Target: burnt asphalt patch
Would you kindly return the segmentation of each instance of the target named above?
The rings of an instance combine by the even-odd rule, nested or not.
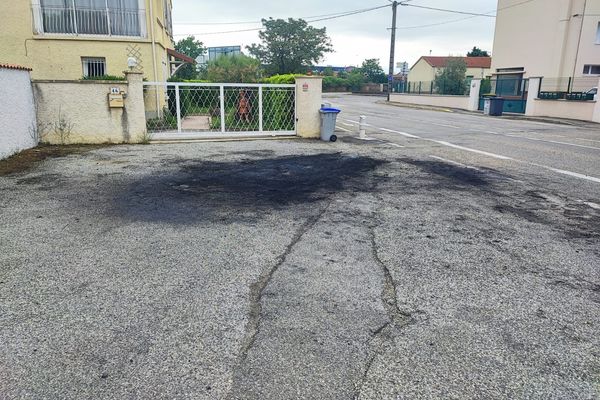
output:
[[[274,210],[300,204],[305,206],[321,201],[331,194],[342,191],[370,191],[376,179],[371,173],[386,161],[364,156],[352,156],[328,153],[311,155],[296,155],[271,158],[255,158],[266,153],[238,152],[235,154],[252,157],[229,161],[178,162],[175,171],[164,173],[157,171],[122,185],[117,185],[108,189],[115,193],[115,206],[108,209],[109,213],[117,212],[119,217],[128,219],[188,224],[217,217],[222,221],[229,219],[223,213],[230,215],[235,221],[243,218],[244,211]]]

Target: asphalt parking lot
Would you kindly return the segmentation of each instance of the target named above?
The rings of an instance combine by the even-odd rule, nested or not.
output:
[[[29,170],[0,177],[0,399],[600,399],[600,209],[597,205],[600,184],[584,180],[574,183],[566,176],[545,170],[476,159],[472,152],[453,164],[451,154],[426,153],[439,150],[438,143],[427,149],[415,141],[358,141],[347,131],[336,144],[297,140],[206,143],[108,147],[46,160]]]

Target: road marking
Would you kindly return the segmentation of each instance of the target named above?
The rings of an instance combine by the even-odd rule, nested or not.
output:
[[[404,132],[394,130],[383,128],[375,128],[382,131],[394,133],[399,134],[406,137],[411,138],[418,139],[422,139],[421,137],[417,136]]]
[[[570,171],[564,170],[559,169],[538,164],[530,163],[531,164],[539,167],[544,168],[557,173],[582,179],[598,183],[600,183],[600,178],[593,177],[588,175],[578,173]]]
[[[360,122],[352,120],[345,119],[344,121],[350,122],[354,124],[359,124],[360,126]],[[367,126],[372,126],[372,125],[365,123],[362,125]]]
[[[350,124],[348,123],[342,122],[343,125],[351,127],[354,127],[354,124]]]
[[[416,139],[420,139],[453,148],[487,156],[498,159],[523,163],[535,166],[557,173],[597,183],[600,183],[600,178],[595,177],[583,174],[551,167],[526,161],[519,160],[506,156],[470,148],[443,141],[421,137],[404,132],[385,128],[373,127],[376,129],[381,131],[399,134],[406,137]]]
[[[481,171],[480,169],[475,167],[460,163],[460,162],[455,161],[436,156],[432,155],[429,155],[429,157],[435,159],[458,166],[469,169],[478,170],[476,171]]]
[[[454,148],[471,152],[484,155],[495,158],[503,160],[513,160],[512,158],[505,156],[497,154],[487,152],[458,145],[451,143],[448,142],[431,139],[424,139],[435,143],[442,144],[442,145]]]
[[[336,129],[337,129],[341,130],[345,132],[351,133],[353,132],[345,128],[341,127],[337,125],[336,124]]]
[[[400,145],[396,143],[389,142],[385,143],[390,146],[401,148],[405,148],[405,146]]]

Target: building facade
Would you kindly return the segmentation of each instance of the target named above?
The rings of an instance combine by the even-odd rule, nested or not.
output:
[[[478,78],[482,79],[490,76],[491,72],[490,68],[492,62],[490,57],[449,57],[427,56],[423,56],[416,62],[410,70],[408,77],[408,82],[433,82],[437,74],[441,73],[447,64],[448,60],[455,59],[463,59],[467,66],[466,77],[471,79]]]
[[[500,78],[504,76],[514,78],[544,77],[549,78],[569,78],[574,79],[586,77],[600,76],[600,0],[535,0],[525,3],[521,0],[499,0],[498,5],[493,53],[493,73]]]
[[[107,75],[122,76],[130,58],[135,58],[137,63],[136,69],[143,72],[145,79],[152,81],[164,81],[170,76],[178,55],[173,49],[172,28],[172,0],[18,0],[1,2],[0,10],[6,17],[0,28],[0,61],[22,65],[32,68],[32,79],[71,80]]]

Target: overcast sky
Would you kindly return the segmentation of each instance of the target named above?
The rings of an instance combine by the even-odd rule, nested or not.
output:
[[[300,18],[368,8],[386,4],[386,0],[331,0],[327,1],[319,0],[248,0],[243,2],[220,0],[174,0],[174,29],[177,40],[192,33],[207,46],[241,45],[245,46],[259,41],[256,31],[209,35],[204,33],[258,28],[261,24],[253,23],[241,25],[205,25],[213,23],[258,21],[262,18]],[[420,56],[429,54],[441,56],[452,55],[463,55],[474,46],[492,51],[495,18],[483,17],[469,18],[463,15],[399,6],[398,11],[398,26],[396,52],[396,61],[407,61],[412,65]],[[320,64],[340,66],[359,65],[366,58],[379,58],[385,69],[389,59],[391,17],[392,12],[391,7],[332,20],[312,23],[316,27],[326,27],[336,52],[328,54]],[[411,4],[479,13],[495,12],[497,0],[412,0]],[[430,24],[441,24],[434,26],[413,28]]]

